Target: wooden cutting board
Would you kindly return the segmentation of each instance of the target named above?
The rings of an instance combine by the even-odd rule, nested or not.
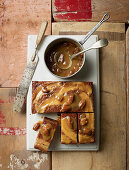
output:
[[[56,169],[65,170],[86,170],[84,169],[91,170],[126,170],[126,79],[125,74],[126,76],[125,63],[125,24],[117,23],[104,23],[98,30],[95,34],[98,34],[100,38],[104,37],[108,39],[109,43],[108,47],[104,48],[100,50],[100,85],[101,91],[100,89],[101,99],[101,130],[100,151],[96,152],[52,152],[52,166],[53,170],[58,170]],[[84,34],[90,30],[97,23],[85,22],[80,23],[66,22],[62,22],[58,23],[52,23],[52,34]]]

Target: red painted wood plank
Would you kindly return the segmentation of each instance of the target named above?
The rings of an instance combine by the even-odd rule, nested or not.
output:
[[[55,12],[54,14],[54,18],[58,20],[58,19],[62,20],[71,21],[69,20],[75,21],[73,20],[78,21],[82,21],[91,20],[92,16],[91,1],[92,0],[73,0],[75,1],[71,0],[54,0],[54,8]]]
[[[14,127],[16,128],[12,127],[0,127],[0,135],[18,135],[16,136],[21,135],[26,135],[26,128],[22,128]]]
[[[1,124],[5,125],[6,124],[6,120],[4,115],[2,111],[0,109],[0,126]]]
[[[91,9],[91,0],[73,0],[75,1],[71,0],[55,0],[55,1],[54,3],[57,10],[57,12],[66,11],[71,11],[69,12],[74,11],[85,11],[86,13],[87,9],[89,12]]]
[[[52,8],[54,21],[90,21],[99,21],[101,18],[105,13],[109,13],[111,16],[109,22],[127,22],[128,24],[129,18],[129,0],[113,0],[115,1],[110,0],[106,1],[98,0],[52,0]]]

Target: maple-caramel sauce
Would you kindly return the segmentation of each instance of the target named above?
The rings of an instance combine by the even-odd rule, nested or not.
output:
[[[65,69],[60,69],[63,68],[67,68],[70,64],[70,56],[79,52],[82,50],[78,45],[71,42],[63,41],[63,42],[56,44],[52,49],[48,51],[45,58],[47,66],[51,72],[55,74],[56,75],[63,77],[67,77],[72,75],[80,69],[83,63],[83,54],[78,55],[78,56],[73,59],[72,60],[72,66],[70,68],[63,70]],[[57,66],[56,62],[54,58],[55,54],[56,55],[56,59],[60,68]]]

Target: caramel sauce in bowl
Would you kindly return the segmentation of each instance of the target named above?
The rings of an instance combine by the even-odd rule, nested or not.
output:
[[[50,43],[47,47],[45,51],[45,53],[44,57],[45,63],[49,71],[54,75],[61,78],[69,78],[73,76],[79,72],[83,66],[85,61],[85,54],[78,55],[76,58],[72,59],[72,64],[70,68],[66,69],[69,65],[70,63],[70,56],[83,50],[84,50],[83,46],[80,43],[73,39],[69,38],[58,38]],[[55,54],[57,59],[58,65],[57,64],[55,60]],[[58,66],[59,64],[60,68]],[[65,69],[60,69],[63,68]]]

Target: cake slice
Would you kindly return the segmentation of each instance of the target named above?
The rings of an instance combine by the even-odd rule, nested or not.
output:
[[[77,114],[75,113],[69,113],[65,114],[67,113],[62,113],[61,116],[61,144],[76,144],[77,142]]]
[[[38,135],[36,139],[36,141],[34,145],[34,148],[38,149],[44,152],[47,152],[52,140],[57,127],[58,122],[55,120],[45,117],[44,118],[43,123],[40,128]]]
[[[84,144],[93,143],[95,142],[95,124],[94,113],[79,113],[78,116],[78,140],[80,144]]]
[[[63,113],[68,112],[66,113],[72,112],[70,113],[76,112],[74,113],[81,112],[92,112],[94,111],[93,106],[93,83],[91,82],[54,82],[48,81],[44,82],[40,81],[33,81],[32,84],[32,113],[55,113],[59,112]]]

